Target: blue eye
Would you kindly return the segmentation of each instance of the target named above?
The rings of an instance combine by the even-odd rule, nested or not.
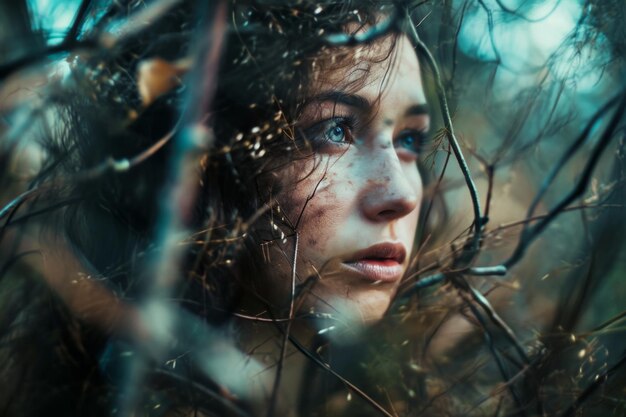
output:
[[[400,137],[396,141],[396,146],[407,150],[417,154],[421,153],[425,142],[424,133],[415,131],[409,131],[407,132],[401,133]]]
[[[337,143],[341,143],[345,141],[347,136],[345,128],[341,125],[336,122],[333,122],[333,125],[325,131],[324,135],[325,139],[329,140],[329,141]]]
[[[353,133],[356,128],[356,122],[353,116],[339,116],[320,121],[302,132],[304,138],[312,146],[314,150],[322,153],[327,152],[332,153],[344,149],[354,141]]]
[[[401,145],[406,148],[410,149],[414,149],[415,144],[417,141],[414,136],[410,135],[406,135],[408,136],[404,136],[401,140]]]

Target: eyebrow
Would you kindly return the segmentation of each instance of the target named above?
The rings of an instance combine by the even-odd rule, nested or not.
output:
[[[428,115],[430,114],[430,110],[427,104],[414,104],[416,105],[412,105],[405,111],[405,116],[424,115]]]
[[[329,101],[349,106],[354,107],[360,110],[365,110],[371,107],[371,102],[361,95],[342,92],[340,91],[329,91],[318,94],[312,97],[307,101],[306,106],[312,102],[324,102]]]
[[[311,97],[305,104],[305,106],[313,102],[323,102],[330,101],[335,103],[342,104],[361,110],[368,110],[373,105],[370,101],[361,95],[339,91],[327,91]],[[421,104],[416,104],[409,106],[405,112],[405,116],[424,115],[430,114],[430,110],[427,104],[423,103]]]

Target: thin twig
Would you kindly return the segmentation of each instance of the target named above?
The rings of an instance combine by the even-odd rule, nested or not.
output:
[[[533,199],[527,211],[526,217],[530,218],[534,213],[541,200],[556,177],[565,165],[575,154],[586,140],[594,127],[600,119],[607,111],[617,103],[622,95],[620,94],[610,100],[595,113],[575,141],[570,146],[555,165],[549,174],[545,178],[539,190]],[[525,233],[525,227],[522,233]]]
[[[403,23],[403,16],[400,11],[400,7],[396,6],[393,10],[392,14],[382,22],[373,26],[365,31],[350,34],[341,32],[326,35],[324,39],[327,44],[331,46],[352,46],[370,43],[395,31],[402,27]]]
[[[158,326],[158,330],[145,340],[136,342],[136,347],[139,353],[131,365],[123,391],[131,393],[122,397],[121,415],[135,415],[137,389],[142,383],[145,377],[147,358],[144,352],[152,351],[157,359],[167,351],[168,335],[172,330],[175,318],[169,299],[180,277],[179,268],[184,253],[177,237],[187,233],[197,196],[196,156],[210,145],[211,138],[206,130],[201,130],[212,100],[217,80],[217,72],[224,42],[226,22],[228,14],[228,2],[223,0],[210,5],[205,5],[200,11],[205,15],[202,24],[198,28],[201,32],[200,41],[196,46],[201,65],[197,66],[191,76],[201,81],[200,88],[192,90],[187,98],[189,112],[182,122],[185,127],[175,138],[169,167],[169,178],[163,191],[167,202],[159,213],[160,225],[156,238],[159,256],[154,258],[147,268],[149,275],[140,298],[143,302],[142,310],[148,315],[153,311],[159,311],[159,322],[147,323],[148,327]]]
[[[170,371],[160,368],[152,370],[153,375],[164,377],[188,388],[191,388],[201,395],[205,400],[209,399],[217,403],[222,407],[230,412],[230,415],[244,417],[252,417],[249,413],[234,404],[222,393],[216,392],[208,387]]]
[[[35,51],[22,56],[16,60],[0,65],[0,80],[4,79],[15,72],[23,69],[48,57],[59,53],[68,52],[79,49],[93,49],[99,46],[96,41],[88,39],[79,40],[64,41],[59,44],[48,46],[42,50]]]
[[[291,274],[290,300],[289,313],[289,319],[286,324],[283,336],[280,355],[276,370],[276,375],[274,381],[270,403],[267,414],[268,417],[272,417],[274,414],[281,380],[282,372],[286,354],[287,342],[289,338],[294,317],[295,294],[296,284],[296,267],[298,258],[299,234],[296,230],[295,235],[294,250],[292,263]]]
[[[462,291],[460,296],[465,300],[473,315],[476,318],[482,329],[485,341],[494,359],[502,377],[505,383],[509,382],[511,379],[509,376],[501,357],[494,343],[493,336],[492,336],[482,315],[471,300]],[[514,401],[521,411],[522,409],[522,402],[518,394],[512,384],[507,384],[507,387]]]
[[[536,225],[529,229],[522,235],[516,248],[510,257],[502,264],[508,268],[510,268],[518,262],[523,256],[530,245],[535,239],[563,210],[584,193],[591,179],[591,176],[602,154],[613,138],[614,133],[623,116],[626,105],[626,93],[622,92],[620,95],[621,99],[619,105],[605,130],[592,151],[590,156],[582,172],[578,181],[572,190],[541,220]]]
[[[474,215],[474,234],[471,247],[473,251],[467,258],[473,258],[479,248],[482,225],[480,203],[477,188],[472,178],[472,176],[455,134],[441,75],[437,64],[432,54],[426,45],[421,41],[407,9],[406,16],[407,21],[409,24],[409,35],[417,52],[424,56],[434,74],[436,82],[436,89],[449,142],[466,183],[472,203]]]
[[[20,223],[35,216],[72,203],[78,201],[78,199],[72,199],[53,205],[49,207],[26,214],[15,219],[12,218],[19,208],[27,201],[37,197],[46,192],[51,191],[60,186],[83,183],[95,180],[110,172],[126,172],[136,167],[154,155],[167,144],[178,130],[178,123],[171,131],[148,148],[131,158],[115,159],[110,158],[94,167],[78,173],[70,177],[62,180],[56,179],[43,183],[34,188],[29,189],[13,199],[0,209],[0,220],[7,216],[6,222],[0,229],[0,241],[6,228],[11,225]]]
[[[353,392],[364,400],[383,415],[387,417],[395,417],[363,391],[356,386],[351,382],[339,374],[328,364],[316,355],[304,347],[298,340],[291,336],[288,337],[293,346],[322,369],[326,371],[335,377],[349,388]]]
[[[476,302],[486,313],[492,322],[503,331],[508,340],[512,343],[518,354],[522,358],[526,364],[531,363],[523,347],[512,330],[497,313],[493,308],[489,302],[480,292],[470,285],[464,282],[472,297]]]
[[[496,58],[496,63],[500,64],[502,62],[500,54],[495,42],[494,27],[493,15],[492,11],[484,2],[484,0],[478,0],[478,2],[487,14],[488,26],[488,30],[489,34],[490,44]]]
[[[605,371],[597,376],[594,382],[587,387],[576,399],[572,405],[562,414],[562,417],[569,417],[577,415],[577,411],[584,402],[597,390],[606,383],[611,376],[621,367],[626,363],[626,352],[624,352],[619,360],[615,364]]]
[[[80,29],[83,23],[91,5],[91,0],[82,0],[73,22],[72,25],[66,35],[64,41],[67,42],[71,42],[76,40],[79,34]]]
[[[538,18],[529,18],[523,15],[517,10],[512,9],[508,7],[500,0],[494,0],[501,10],[506,13],[511,14],[527,22],[531,23],[535,23],[540,22],[546,19],[560,6],[561,0],[556,0],[554,5],[549,12],[548,11],[545,15]]]

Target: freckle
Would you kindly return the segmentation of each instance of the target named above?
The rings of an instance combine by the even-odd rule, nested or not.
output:
[[[326,211],[325,208],[321,208],[319,209],[313,209],[309,212],[309,216],[308,217],[313,219],[314,218],[320,218],[324,216]]]
[[[389,182],[390,181],[390,177],[388,176],[386,176],[383,178],[385,182]]]
[[[351,168],[354,164],[353,163],[349,163],[347,167],[347,168]]]
[[[313,238],[309,238],[308,240],[308,244],[311,246],[315,246],[317,244],[317,240]]]

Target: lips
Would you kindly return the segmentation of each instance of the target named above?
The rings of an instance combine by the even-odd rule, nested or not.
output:
[[[365,278],[373,282],[395,282],[400,280],[404,271],[403,264],[406,257],[406,250],[402,244],[398,243],[381,243],[369,247],[354,254],[347,260],[343,262],[350,270],[357,272]]]

